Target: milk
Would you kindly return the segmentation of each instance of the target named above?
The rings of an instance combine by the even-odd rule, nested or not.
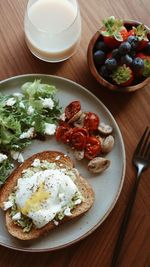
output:
[[[39,0],[30,2],[29,0],[27,12],[25,18],[25,35],[27,44],[32,53],[38,57],[44,60],[52,62],[61,61],[68,58],[74,53],[79,42],[80,37],[81,33],[81,27],[80,14],[75,0],[74,1],[64,0]]]

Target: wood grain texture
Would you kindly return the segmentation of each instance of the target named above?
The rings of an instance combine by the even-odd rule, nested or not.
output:
[[[141,21],[149,27],[150,7],[150,0],[136,0],[132,1],[126,0],[79,0],[82,18],[83,26],[81,43],[80,48],[76,54],[69,60],[63,63],[55,64],[44,63],[33,57],[27,48],[24,40],[23,23],[23,19],[27,0],[0,0],[0,80],[13,76],[26,73],[41,73],[59,75],[75,81],[86,87],[96,95],[107,106],[114,116],[119,125],[122,132],[126,148],[127,160],[127,168],[125,181],[121,195],[114,209],[106,220],[94,233],[84,240],[68,248],[53,253],[33,254],[29,254],[10,250],[0,246],[0,267],[31,267],[35,265],[37,267],[82,267],[109,267],[120,223],[135,176],[135,171],[131,163],[132,154],[140,136],[145,126],[150,124],[150,110],[149,106],[150,100],[150,87],[149,85],[140,91],[127,95],[108,91],[100,86],[91,75],[88,69],[86,56],[88,44],[92,36],[100,26],[100,22],[102,18],[112,15],[125,19],[132,19]],[[147,169],[143,174],[132,215],[119,259],[119,267],[150,267],[150,180],[149,182],[150,173]]]

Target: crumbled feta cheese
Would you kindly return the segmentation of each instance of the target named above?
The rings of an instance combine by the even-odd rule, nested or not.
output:
[[[34,134],[34,127],[31,127],[27,132],[23,132],[20,136],[20,139],[31,138],[33,138]]]
[[[62,113],[60,116],[60,120],[65,121],[66,117],[65,118],[65,113]]]
[[[13,159],[18,161],[20,163],[24,162],[24,160],[23,156],[20,152],[16,151],[11,151],[11,155]]]
[[[50,98],[44,98],[46,99],[40,98],[42,102],[42,106],[45,108],[48,108],[52,110],[54,106],[54,101]]]
[[[77,199],[74,203],[76,205],[81,204],[82,200],[81,199]]]
[[[25,109],[25,106],[23,102],[20,102],[19,105],[19,107]]]
[[[21,214],[22,213],[18,212],[13,216],[12,215],[12,220],[17,220],[21,219]]]
[[[12,97],[13,98],[9,98],[6,102],[6,106],[12,106],[16,103],[16,99]]]
[[[18,157],[18,162],[20,163],[24,162],[24,159],[22,154],[20,153]]]
[[[71,216],[72,214],[69,207],[65,209],[64,214],[66,216]]]
[[[27,112],[28,115],[32,115],[34,112],[34,108],[31,106],[29,106]]]
[[[23,96],[23,94],[19,93],[14,93],[13,96],[18,98],[18,100],[22,100]]]
[[[0,153],[0,163],[1,163],[8,158],[7,155]]]
[[[13,201],[10,200],[6,202],[3,202],[3,209],[6,210],[13,206]]]
[[[15,160],[17,160],[19,155],[19,152],[15,151],[11,151],[11,157]]]
[[[60,155],[58,155],[55,159],[56,161],[60,159]]]
[[[41,164],[40,160],[39,159],[35,159],[31,165],[31,166],[35,167],[39,167]]]
[[[53,220],[54,223],[57,227],[59,224],[59,222],[55,220]]]
[[[45,123],[45,129],[44,133],[48,135],[53,135],[55,133],[56,129],[56,125],[54,124],[49,123]]]

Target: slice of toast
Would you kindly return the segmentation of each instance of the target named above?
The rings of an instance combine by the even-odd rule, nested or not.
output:
[[[50,162],[54,162],[59,165],[60,163],[63,169],[65,166],[69,168],[73,168],[73,164],[69,157],[60,152],[52,151],[43,151],[45,152],[38,153],[34,155],[29,158],[15,170],[14,171],[9,177],[4,185],[0,190],[0,207],[3,208],[3,202],[7,201],[9,196],[13,190],[17,183],[18,178],[20,178],[23,170],[24,170],[30,167],[34,160],[35,159],[46,160]],[[89,210],[93,204],[94,200],[94,193],[92,188],[90,184],[83,178],[80,175],[76,178],[75,183],[84,198],[84,199],[81,204],[76,206],[72,211],[72,215],[67,217],[67,216],[63,217],[65,218],[58,223],[61,224],[79,216],[83,214]],[[15,224],[10,215],[10,211],[9,208],[6,212],[6,225],[9,233],[13,236],[19,239],[24,240],[28,240],[35,239],[47,233],[51,230],[57,227],[52,221],[47,224],[43,227],[39,229],[37,229],[33,227],[28,233],[24,233],[21,227],[16,224]],[[59,155],[59,160],[56,161],[56,157],[58,158]]]

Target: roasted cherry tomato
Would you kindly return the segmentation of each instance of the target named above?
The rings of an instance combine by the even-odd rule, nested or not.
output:
[[[88,112],[88,114],[87,112],[84,120],[84,127],[85,127],[90,131],[92,131],[97,130],[97,129],[99,125],[99,118],[96,114],[92,112]]]
[[[87,139],[87,143],[85,149],[85,157],[90,160],[94,158],[100,153],[101,149],[101,145],[99,139],[94,136],[92,136]]]
[[[81,106],[79,101],[74,101],[70,103],[65,109],[65,116],[67,120],[69,120],[77,113],[81,110]]]
[[[72,148],[74,148],[78,150],[83,150],[86,146],[86,144],[88,136],[88,131],[86,129],[82,128],[73,128],[73,132],[71,136],[71,142]]]
[[[69,126],[65,123],[61,124],[61,125],[57,127],[56,132],[56,140],[58,141],[62,140],[62,136],[69,130]]]
[[[61,139],[63,143],[65,143],[69,144],[71,142],[71,138],[73,131],[73,129],[72,128],[68,129],[62,136]]]

